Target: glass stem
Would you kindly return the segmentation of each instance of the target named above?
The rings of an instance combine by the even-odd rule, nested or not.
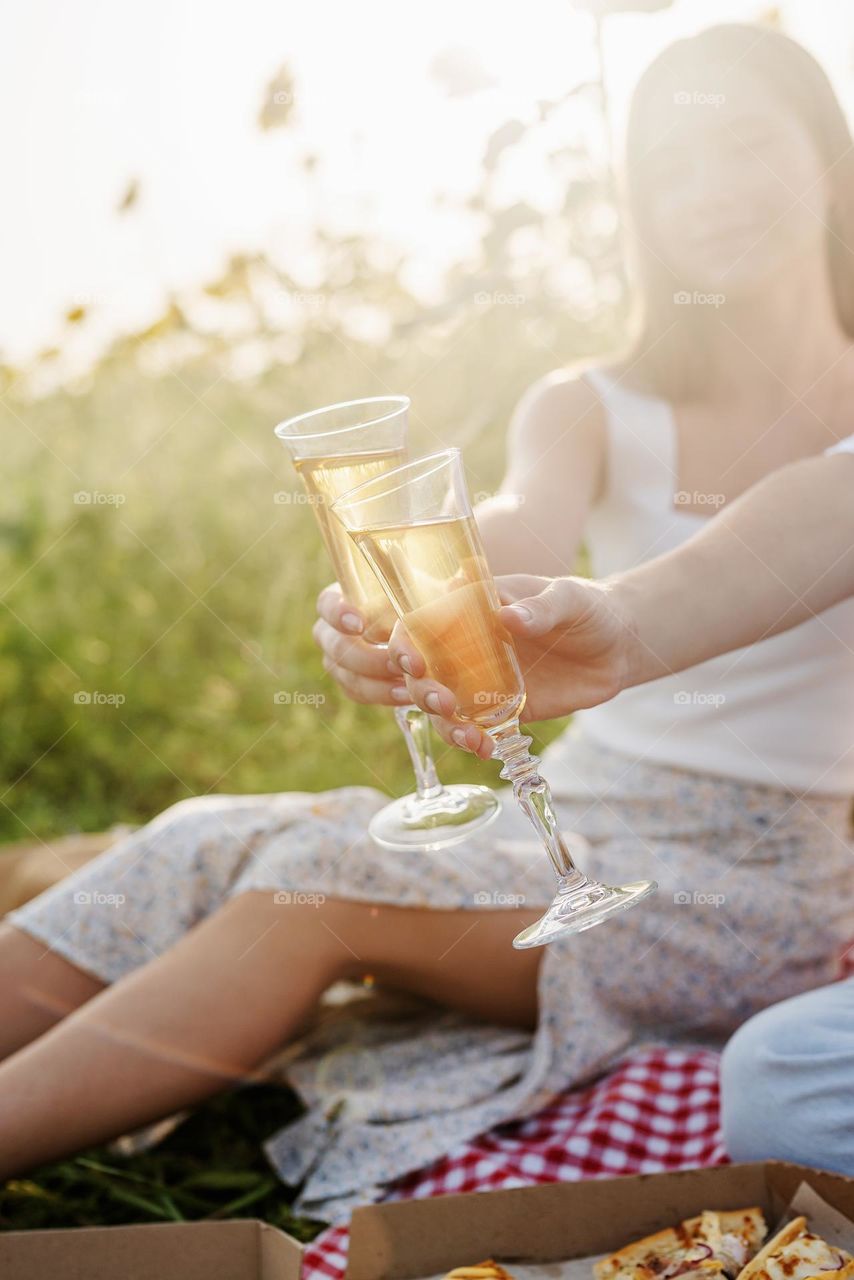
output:
[[[539,758],[528,751],[532,739],[520,731],[518,719],[513,719],[487,731],[495,744],[493,757],[503,761],[500,777],[512,784],[515,800],[529,819],[541,840],[554,868],[556,876],[561,880],[570,879],[573,889],[586,883],[586,878],[575,865],[559,829],[548,782],[538,773]]]
[[[395,719],[403,734],[412,763],[415,775],[417,796],[419,800],[432,799],[441,794],[444,789],[438,777],[431,751],[431,728],[429,716],[415,705],[394,708]]]

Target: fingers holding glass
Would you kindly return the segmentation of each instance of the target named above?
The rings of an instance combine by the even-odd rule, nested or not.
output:
[[[398,635],[399,658],[417,671],[416,656],[421,655],[431,688],[422,690],[424,699],[443,688],[453,694],[456,718],[492,740],[493,754],[503,762],[501,777],[512,784],[516,801],[534,827],[555,870],[558,891],[545,915],[514,938],[516,948],[537,947],[563,934],[582,931],[635,904],[657,887],[652,881],[612,887],[587,877],[575,864],[557,823],[550,790],[529,750],[531,739],[520,732],[519,722],[527,694],[511,634],[498,617],[502,602],[489,569],[469,500],[459,450],[453,449],[402,465],[386,475],[368,481],[338,499],[332,508],[370,561],[405,627],[406,641]]]
[[[393,848],[436,848],[458,842],[493,820],[501,805],[487,788],[479,788],[476,800],[470,788],[444,787],[438,779],[431,753],[429,720],[420,709],[411,705],[403,683],[388,667],[386,644],[395,621],[394,607],[371,565],[330,510],[334,499],[358,484],[390,472],[405,460],[409,399],[405,396],[384,396],[344,402],[303,414],[279,424],[275,432],[290,454],[317,522],[338,581],[320,593],[315,638],[324,651],[324,666],[353,699],[360,702],[386,702],[392,705],[415,771],[416,792],[390,804],[373,816],[369,829],[377,842]]]

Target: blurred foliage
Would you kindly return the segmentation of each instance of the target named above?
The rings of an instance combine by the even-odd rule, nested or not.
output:
[[[612,345],[626,314],[616,215],[607,162],[594,162],[581,120],[596,115],[600,85],[583,85],[496,129],[484,152],[477,188],[462,211],[479,228],[478,250],[446,271],[441,298],[424,306],[410,287],[411,265],[366,235],[341,238],[316,227],[312,280],[299,279],[262,255],[235,255],[207,286],[173,297],[146,330],[117,338],[88,373],[66,375],[62,348],[48,348],[27,369],[0,368],[0,411],[8,476],[0,522],[0,684],[4,729],[0,743],[0,839],[104,828],[115,820],[143,821],[187,794],[313,789],[365,782],[399,793],[412,787],[408,758],[389,709],[356,707],[326,677],[310,634],[317,591],[332,577],[308,507],[295,500],[296,478],[271,429],[283,417],[336,400],[402,391],[412,395],[413,451],[462,446],[473,492],[495,489],[502,472],[506,422],[517,397],[537,375]],[[547,212],[501,194],[519,148],[537,146],[558,196]],[[267,91],[260,126],[292,128],[293,78],[283,67]],[[438,744],[443,779],[489,778],[493,770]],[[459,96],[467,73],[474,92],[478,77],[457,58],[440,68]],[[91,307],[77,307],[65,317],[69,338],[85,330]],[[293,181],[314,183],[315,157],[304,156]],[[139,186],[132,182],[120,204],[121,217],[133,216]],[[290,704],[273,702],[277,690],[292,694]],[[318,707],[304,697],[323,692],[327,701]]]
[[[259,127],[265,131],[286,126],[290,120],[294,101],[294,82],[287,65],[282,65],[267,88],[259,117]]]

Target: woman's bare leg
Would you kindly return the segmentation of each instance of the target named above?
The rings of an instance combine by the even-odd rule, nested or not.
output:
[[[247,1075],[300,1028],[326,988],[337,979],[370,971],[377,978],[490,1020],[534,1026],[539,951],[515,952],[511,937],[539,913],[519,910],[453,911],[377,906],[330,898],[321,905],[276,903],[272,893],[250,892],[233,899],[159,957],[89,999],[66,1018],[0,1064],[0,1178],[113,1137],[199,1101]]]
[[[369,971],[379,983],[407,990],[491,1022],[533,1030],[537,1020],[537,976],[542,954],[540,949],[517,951],[512,948],[512,937],[541,915],[541,910],[513,909],[488,911],[423,909],[341,902],[338,936],[345,976],[358,977]]]

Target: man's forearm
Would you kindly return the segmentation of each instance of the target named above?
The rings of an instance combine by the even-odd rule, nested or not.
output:
[[[789,629],[854,593],[854,454],[837,454],[804,460],[775,472],[723,510],[683,546],[613,579],[613,601],[634,634],[628,684],[639,684]]]

